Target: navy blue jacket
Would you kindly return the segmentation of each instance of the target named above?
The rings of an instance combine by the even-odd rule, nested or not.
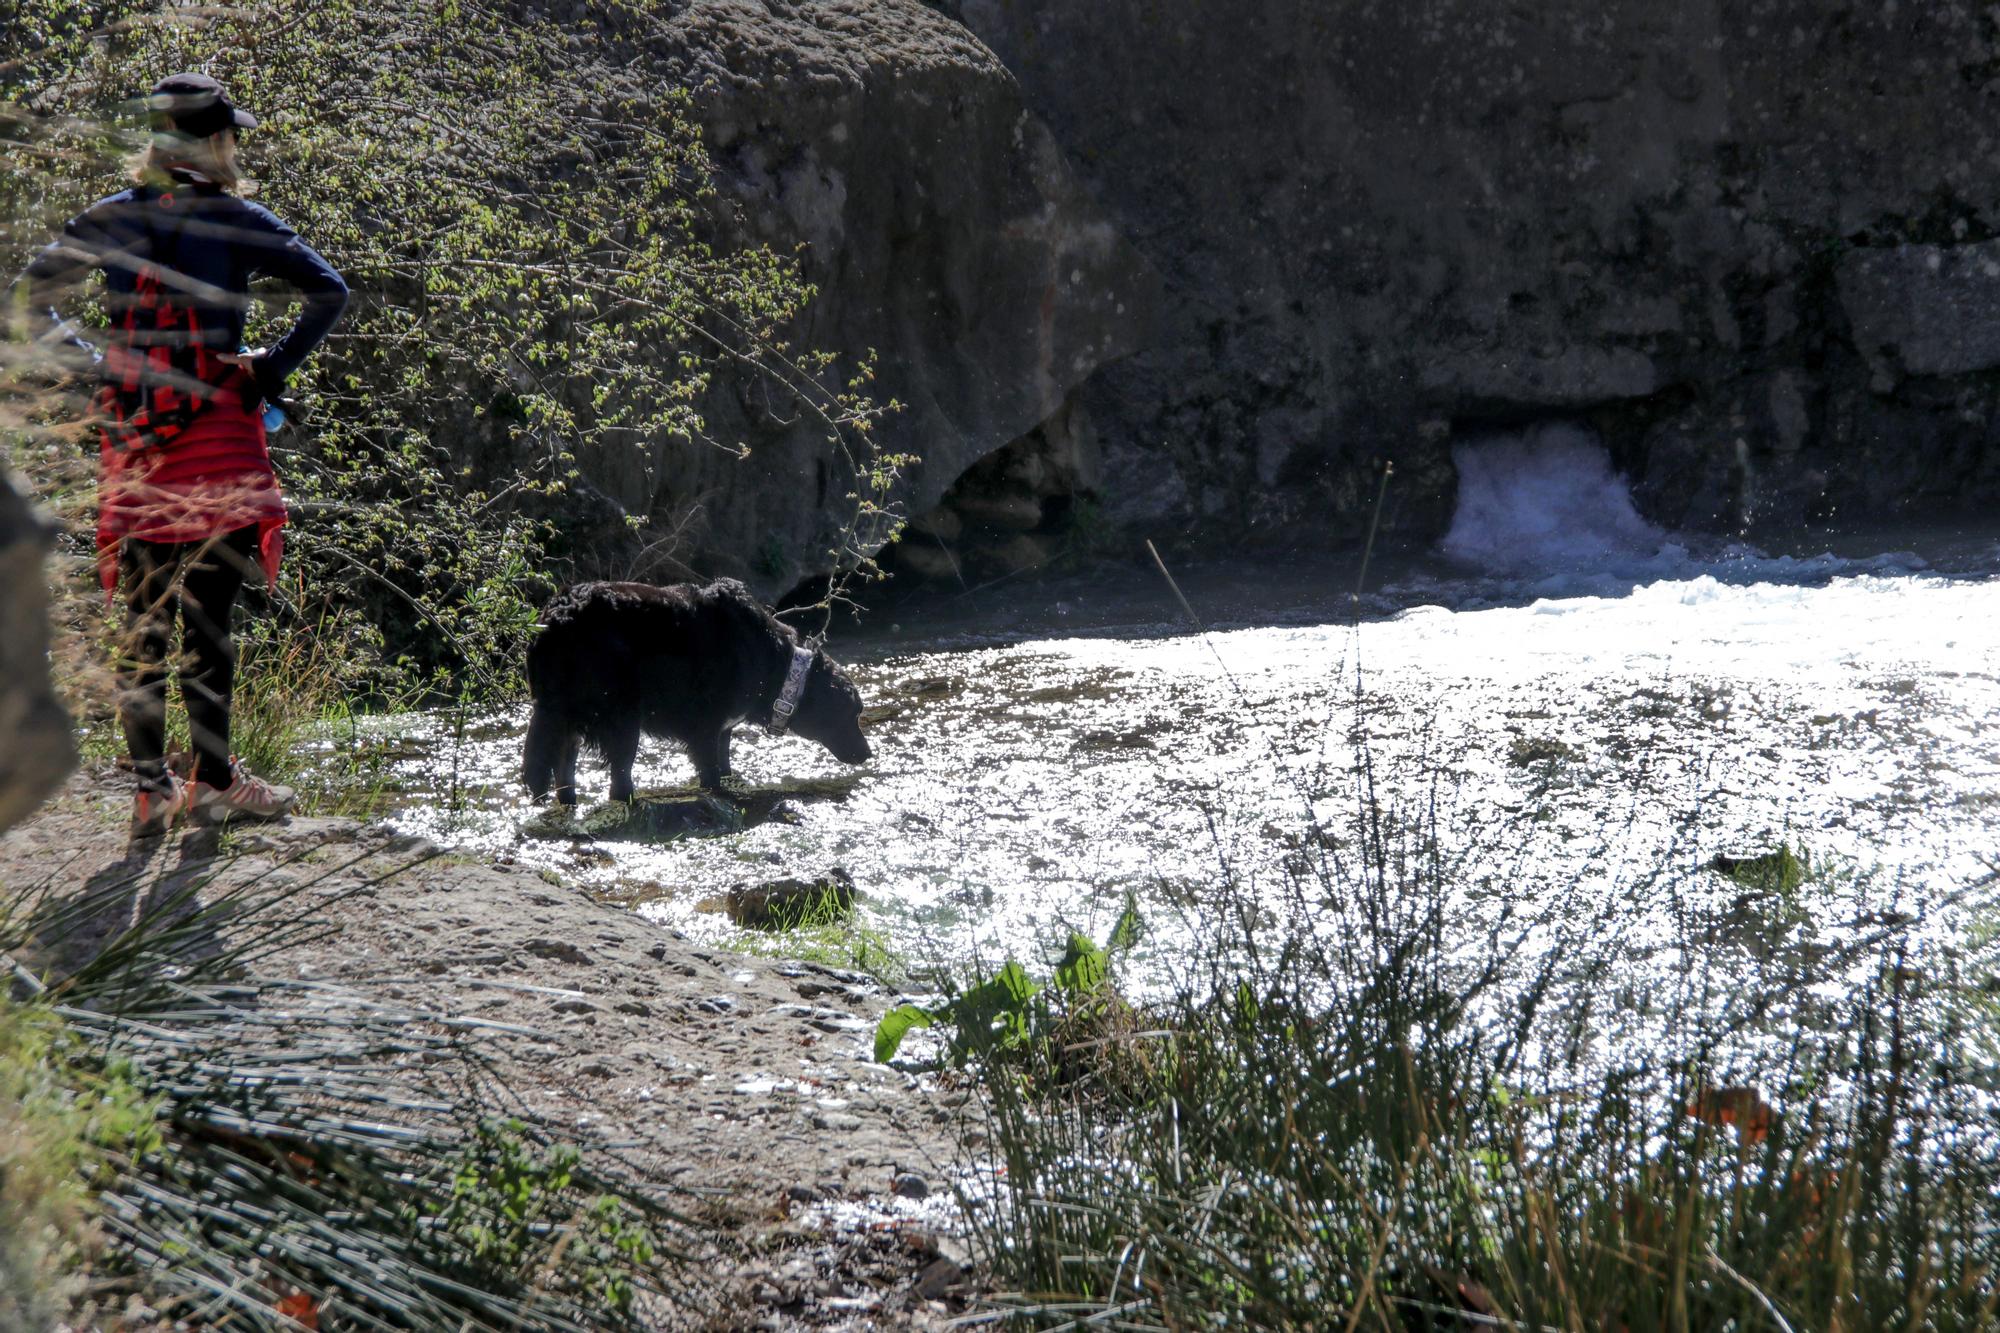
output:
[[[234,352],[242,344],[250,281],[260,276],[278,279],[302,295],[305,307],[294,325],[257,364],[257,386],[271,398],[339,320],[350,292],[338,273],[269,210],[206,183],[178,176],[171,190],[142,185],[102,199],[67,224],[61,237],[37,254],[17,281],[26,283],[31,317],[39,323],[38,337],[60,339],[96,357],[98,349],[56,309],[63,296],[94,269],[105,276],[105,307],[115,327],[132,300],[141,263],[150,260],[160,264],[164,284],[181,289],[182,299],[197,310],[204,342],[218,352]]]

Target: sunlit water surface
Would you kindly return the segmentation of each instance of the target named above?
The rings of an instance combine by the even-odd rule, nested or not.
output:
[[[712,901],[728,885],[846,868],[858,886],[864,918],[914,959],[1043,958],[1071,926],[1101,938],[1131,896],[1149,927],[1127,968],[1134,987],[1167,979],[1222,897],[1262,902],[1269,921],[1314,912],[1340,930],[1338,886],[1362,877],[1367,839],[1378,826],[1393,858],[1433,850],[1450,868],[1445,918],[1475,944],[1512,930],[1546,951],[1617,939],[1622,984],[1684,976],[1701,954],[1756,952],[1773,937],[1769,912],[1744,925],[1740,887],[1705,868],[1714,857],[1793,847],[1819,867],[1808,906],[1827,939],[1928,910],[1945,931],[1966,927],[1937,908],[1984,873],[2000,847],[2000,544],[1981,538],[1934,542],[1925,554],[1774,556],[1739,547],[1694,548],[1646,526],[1589,440],[1558,435],[1460,454],[1465,501],[1439,556],[1386,567],[1356,610],[1347,570],[1220,564],[1188,571],[1187,599],[1212,630],[1194,634],[1158,573],[1134,571],[878,611],[866,635],[835,642],[868,700],[873,762],[851,772],[809,742],[738,731],[736,771],[748,785],[792,790],[775,821],[670,842],[549,836],[517,783],[522,712],[472,720],[411,716],[378,722],[402,793],[394,822],[452,848],[510,857],[697,937],[735,935]],[[649,742],[639,766],[641,790],[686,785],[692,769],[670,745]],[[1786,961],[1806,983],[1841,984],[1807,956]],[[602,769],[586,769],[585,788],[603,796]]]

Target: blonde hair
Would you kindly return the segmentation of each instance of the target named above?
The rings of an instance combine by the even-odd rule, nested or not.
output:
[[[242,196],[254,194],[257,186],[243,172],[239,163],[236,136],[233,129],[225,129],[213,135],[199,138],[171,130],[155,132],[149,146],[130,160],[131,176],[142,185],[165,180],[171,167],[188,168],[206,177],[224,190]]]

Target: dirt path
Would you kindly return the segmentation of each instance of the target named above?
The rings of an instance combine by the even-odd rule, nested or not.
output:
[[[262,966],[267,974],[339,983],[416,1008],[531,1028],[534,1035],[485,1038],[489,1056],[529,1109],[549,1124],[620,1141],[649,1176],[687,1192],[740,1256],[721,1267],[715,1281],[730,1303],[729,1328],[930,1328],[952,1311],[948,1205],[953,1109],[907,1076],[869,1061],[873,1023],[891,999],[866,978],[815,964],[744,957],[704,948],[519,866],[474,863],[354,820],[301,818],[222,834],[192,833],[128,847],[129,785],[102,770],[79,777],[30,820],[0,839],[0,884],[10,889],[128,881],[139,895],[205,879],[204,897],[252,880],[302,886],[301,909],[339,928],[329,939]]]

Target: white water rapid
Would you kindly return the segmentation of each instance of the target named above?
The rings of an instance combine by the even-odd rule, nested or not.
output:
[[[1513,436],[1496,436],[1455,447],[1459,489],[1453,522],[1439,548],[1449,557],[1477,573],[1541,575],[1600,571],[1605,568],[1645,567],[1676,550],[1663,532],[1638,515],[1624,480],[1616,474],[1602,445],[1579,427],[1553,422]]]

